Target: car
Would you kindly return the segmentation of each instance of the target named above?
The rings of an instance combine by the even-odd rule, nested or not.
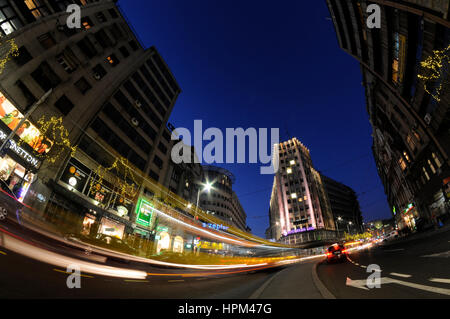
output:
[[[347,249],[341,244],[334,244],[327,249],[326,254],[327,259],[327,263],[331,263],[337,261],[346,261],[347,259]]]
[[[21,209],[23,205],[19,202],[17,197],[14,193],[9,187],[6,182],[0,179],[0,189],[1,187],[0,194],[0,221],[5,221],[8,215],[9,214],[14,213],[19,209]]]

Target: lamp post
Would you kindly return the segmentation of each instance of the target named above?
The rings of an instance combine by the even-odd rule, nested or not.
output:
[[[338,234],[339,239],[340,237],[339,225],[339,221],[340,221],[343,219],[339,216],[337,219],[336,223]]]
[[[201,192],[206,191],[209,193],[212,188],[212,184],[211,184],[207,182],[204,186],[203,189],[199,189],[198,192],[197,197],[197,201],[195,210],[195,214],[194,219],[196,215],[197,217],[199,202],[199,200]],[[193,206],[190,204],[189,204],[189,205]]]
[[[348,231],[349,235],[350,234],[349,225],[353,225],[352,224],[351,220],[350,223],[349,221],[347,225]]]

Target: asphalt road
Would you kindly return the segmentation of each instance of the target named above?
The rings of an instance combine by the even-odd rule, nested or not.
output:
[[[0,225],[0,241],[9,238],[30,248],[37,251],[49,251],[55,257],[62,256],[85,261],[102,266],[106,266],[143,271],[149,274],[146,279],[141,280],[110,277],[89,273],[82,273],[80,289],[69,289],[66,282],[69,275],[63,267],[58,267],[51,264],[22,255],[24,252],[19,250],[11,251],[0,242],[0,299],[14,299],[18,298],[41,299],[68,299],[75,298],[92,299],[246,299],[322,298],[320,294],[313,284],[311,273],[315,261],[305,261],[294,265],[239,273],[226,274],[227,271],[220,271],[217,275],[214,271],[197,271],[182,269],[174,269],[160,268],[151,265],[135,262],[124,263],[108,259],[97,262],[91,259],[93,255],[87,256],[82,249],[70,246],[32,231],[16,223],[8,222]],[[198,276],[198,272],[209,274]],[[182,275],[168,275],[175,272]]]
[[[364,250],[351,252],[347,262],[336,264],[321,263],[317,268],[318,276],[327,289],[337,298],[358,298],[380,299],[415,298],[421,299],[430,298],[450,298],[450,231],[408,242],[401,242],[387,246],[380,245]],[[369,288],[366,279],[376,271],[368,272],[370,265],[378,265],[381,275],[380,288]],[[372,286],[377,283],[373,279],[368,284]]]

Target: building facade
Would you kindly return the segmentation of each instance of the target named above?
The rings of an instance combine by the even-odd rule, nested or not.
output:
[[[214,166],[209,165],[203,166],[204,175],[203,184],[210,183],[212,186],[210,192],[204,191],[200,191],[200,207],[214,216],[239,229],[244,231],[248,230],[246,223],[246,214],[235,192],[233,191],[232,186],[235,181],[235,177],[232,173],[225,169]]]
[[[170,155],[171,133],[167,126],[167,122],[181,90],[170,70],[155,47],[144,48],[115,1],[60,1],[56,0],[34,1],[3,1],[0,8],[3,14],[0,23],[5,39],[14,39],[19,49],[19,55],[8,63],[0,76],[2,105],[2,120],[0,129],[5,132],[13,130],[11,115],[24,114],[44,94],[52,90],[47,100],[31,114],[25,131],[16,134],[24,141],[20,146],[29,153],[25,158],[29,163],[18,163],[17,151],[9,149],[1,161],[2,178],[11,184],[18,177],[20,184],[27,189],[23,202],[44,213],[47,220],[60,220],[68,226],[75,223],[77,227],[90,227],[95,223],[101,233],[121,238],[124,233],[139,233],[145,236],[150,235],[145,222],[139,222],[135,213],[139,198],[154,195],[149,189],[162,181],[167,172]],[[77,147],[76,152],[66,151],[54,164],[44,158],[38,165],[33,160],[33,154],[46,152],[53,142],[39,140],[39,130],[34,126],[41,117],[62,119],[62,124],[67,131],[71,145]],[[66,8],[71,2],[81,6],[81,29],[69,29],[66,24],[67,17]],[[81,216],[77,221],[63,219],[74,212]],[[26,137],[35,133],[38,143]],[[124,189],[133,184],[133,192]]]
[[[270,225],[268,233],[273,239],[287,243],[300,243],[313,240],[323,236],[316,236],[318,230],[330,230],[334,232],[335,228],[330,205],[320,174],[314,169],[310,155],[310,151],[295,137],[290,140],[275,146],[279,148],[279,156],[280,162],[279,169],[275,176],[270,201]],[[315,235],[311,236],[313,231]]]
[[[356,193],[352,188],[323,175],[321,175],[324,185],[325,190],[329,198],[331,209],[336,227],[340,232],[357,233],[363,231],[363,224],[362,215]]]
[[[449,1],[377,1],[326,0],[330,12],[340,47],[358,61],[361,67],[366,95],[367,110],[373,130],[373,145],[372,149],[379,175],[383,184],[392,212],[400,229],[408,228],[415,229],[416,221],[421,218],[431,223],[440,215],[448,213],[450,196],[449,192],[450,108],[450,99],[448,65],[450,42]],[[444,62],[437,72],[435,81],[427,81],[419,78],[419,75],[427,75],[421,62],[435,55],[434,51],[440,51],[439,55]],[[368,27],[367,21],[373,12],[367,10],[369,4],[376,4],[380,10],[380,27]]]

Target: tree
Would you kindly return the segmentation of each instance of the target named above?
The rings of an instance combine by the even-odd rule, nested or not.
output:
[[[13,58],[19,56],[19,50],[16,44],[14,39],[11,39],[7,40],[3,37],[0,36],[0,74],[1,74],[6,66],[7,62],[8,62]]]
[[[417,77],[423,82],[425,91],[429,94],[438,102],[440,102],[443,91],[450,84],[449,77],[450,55],[450,44],[448,47],[442,50],[436,50],[420,64],[421,66],[420,71]]]

